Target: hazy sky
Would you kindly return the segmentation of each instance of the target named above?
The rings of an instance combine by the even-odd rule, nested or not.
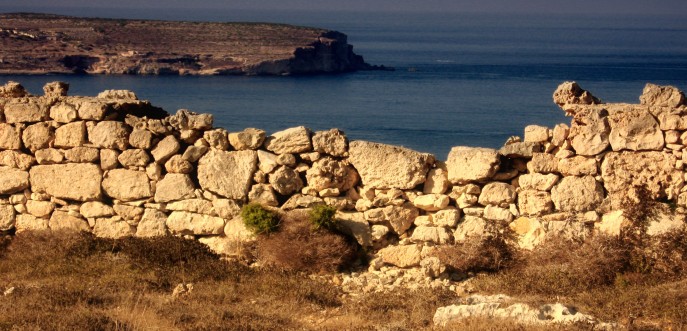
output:
[[[170,8],[221,9],[225,10],[238,9],[267,9],[320,10],[324,9],[357,11],[362,10],[436,11],[449,12],[550,13],[654,14],[687,15],[687,0],[314,0],[158,0],[4,0],[0,0],[0,12],[11,10],[41,11],[41,7],[48,7],[146,8]]]

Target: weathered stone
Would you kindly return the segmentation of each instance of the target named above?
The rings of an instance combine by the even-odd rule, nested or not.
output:
[[[167,230],[166,226],[167,216],[166,214],[158,210],[154,209],[146,208],[140,221],[137,226],[135,237],[152,237],[163,236],[167,235]]]
[[[78,118],[78,114],[77,110],[74,106],[67,103],[60,103],[55,105],[50,108],[49,115],[52,119],[59,123],[68,123],[74,121]]]
[[[77,163],[89,163],[96,162],[99,158],[99,150],[95,148],[87,147],[73,147],[75,148],[68,149],[64,151],[64,155],[67,161]]]
[[[448,230],[442,227],[424,226],[417,226],[413,231],[413,233],[410,239],[414,242],[427,242],[435,244],[446,244],[450,242],[451,237]]]
[[[388,206],[383,209],[384,219],[388,221],[395,233],[400,235],[406,232],[411,226],[416,217],[419,215],[419,210],[413,206],[408,204],[404,204],[403,206]]]
[[[6,166],[23,170],[28,170],[36,161],[33,156],[22,153],[17,151],[11,150],[0,151],[0,166]]]
[[[318,152],[339,157],[345,157],[348,150],[348,141],[343,132],[337,129],[331,129],[327,131],[318,131],[313,135],[312,139],[314,150]]]
[[[568,104],[581,104],[583,105],[598,104],[602,102],[597,98],[587,91],[583,89],[575,82],[564,82],[558,86],[556,90],[553,95],[553,101],[560,106]]]
[[[553,128],[551,143],[555,146],[562,147],[568,137],[570,129],[568,125],[566,124],[558,124]]]
[[[15,227],[15,210],[12,205],[0,205],[0,231],[7,231]]]
[[[55,134],[53,128],[47,123],[38,123],[29,126],[25,128],[22,134],[22,140],[25,147],[34,152],[39,149],[48,148],[55,138]]]
[[[376,224],[378,225],[372,225],[371,228],[371,234],[374,240],[380,240],[384,238],[389,232],[390,231],[388,227],[384,225],[380,225]]]
[[[26,203],[26,208],[28,213],[36,217],[47,218],[53,211],[55,206],[52,202],[48,201],[44,201],[28,200]]]
[[[213,129],[215,130],[206,131],[203,136],[209,145],[209,147],[220,150],[225,151],[229,149],[228,132],[224,129]]]
[[[54,97],[66,96],[69,89],[69,84],[64,82],[54,81],[55,82],[50,82],[44,85],[43,89],[44,93],[45,96]]]
[[[613,112],[609,115],[608,120],[611,129],[609,137],[609,141],[611,146],[614,151],[627,150],[662,150],[665,144],[663,132],[660,130],[659,125],[655,118],[645,108],[637,107],[627,107]]]
[[[512,221],[514,216],[509,209],[503,208],[497,206],[491,205],[487,205],[484,209],[483,218],[494,221],[508,222]]]
[[[355,212],[347,212],[337,211],[335,215],[336,222],[335,224],[337,228],[344,233],[353,236],[360,245],[364,247],[368,247],[372,245],[372,236],[369,224],[365,219],[363,213]]]
[[[448,171],[448,179],[454,184],[466,184],[475,181],[484,181],[494,176],[498,170],[500,162],[498,151],[486,148],[476,148],[459,146],[453,147],[449,153],[447,162],[446,163]]]
[[[38,165],[31,168],[30,173],[30,177],[31,189],[35,192],[42,193],[46,193],[57,198],[80,201],[88,201],[100,199],[101,195],[101,184],[102,174],[100,168],[94,164],[76,163],[69,164],[47,165]]]
[[[193,235],[200,235],[223,234],[225,224],[225,220],[222,218],[205,215],[179,211],[173,211],[169,216],[166,222],[166,226],[172,234],[179,234],[184,235],[188,234]]]
[[[531,161],[527,163],[527,168],[530,173],[549,173],[558,172],[558,163],[559,161],[554,155],[545,153],[534,153]]]
[[[56,164],[60,163],[64,160],[64,156],[59,150],[51,148],[42,149],[35,151],[36,160],[38,164]]]
[[[594,177],[590,176],[578,177],[570,176],[572,177],[565,177],[551,190],[551,198],[557,210],[562,211],[582,212],[595,209],[601,203],[604,198],[604,193],[603,188],[600,183],[596,181]]]
[[[499,154],[505,156],[509,158],[531,158],[534,152],[535,153],[543,152],[543,145],[539,142],[516,142],[503,146],[498,152]]]
[[[608,113],[606,110],[594,109],[587,109],[577,113],[570,129],[569,137],[572,146],[576,153],[580,155],[591,156],[597,155],[607,149],[609,143],[610,126],[608,122]]]
[[[168,118],[171,125],[175,128],[179,130],[208,130],[212,128],[214,118],[212,114],[199,114],[190,111],[186,109],[179,109],[176,114]]]
[[[320,205],[324,204],[324,200],[318,197],[308,195],[298,194],[293,194],[281,207],[282,210],[291,210],[301,208],[310,208],[316,205]]]
[[[656,152],[609,152],[605,157],[601,167],[601,173],[604,183],[605,189],[610,193],[624,195],[630,187],[645,187],[649,192],[653,198],[667,197],[672,198],[676,197],[684,184],[684,180],[681,172],[674,168],[676,158],[671,154]]]
[[[165,164],[165,168],[168,173],[173,173],[188,174],[193,171],[193,165],[188,161],[183,159],[181,155],[178,154],[171,157]]]
[[[388,188],[411,189],[420,184],[424,183],[427,173],[434,162],[434,157],[429,154],[421,153],[408,149],[395,146],[363,141],[352,141],[349,147],[349,160],[361,176],[363,185],[373,188]]]
[[[269,182],[276,192],[282,195],[291,195],[292,193],[300,191],[303,187],[303,183],[298,173],[291,168],[284,166],[279,167],[279,168],[269,175]]]
[[[30,95],[26,90],[20,83],[13,81],[9,81],[4,85],[0,86],[0,98],[18,98],[25,97]]]
[[[5,123],[0,123],[0,149],[16,150],[20,149],[22,145],[21,134],[21,130],[17,128],[12,125]]]
[[[278,165],[285,165],[291,167],[297,166],[296,165],[296,161],[297,163],[295,156],[292,154],[287,154],[282,154],[278,155],[276,160]]]
[[[213,203],[209,200],[194,198],[189,199],[181,200],[171,202],[166,205],[166,209],[170,211],[184,211],[198,214],[202,214],[212,216],[218,216],[214,209]]]
[[[90,232],[90,228],[86,220],[79,217],[73,216],[66,212],[60,211],[54,211],[51,216],[48,224],[51,230],[56,231],[60,230],[71,231],[85,231]]]
[[[259,161],[259,169],[267,174],[273,171],[278,165],[277,160],[278,156],[269,152],[258,150],[257,153]]]
[[[111,149],[100,149],[100,165],[102,170],[108,170],[117,168],[119,164],[118,159],[119,152]]]
[[[83,216],[87,218],[94,218],[109,217],[115,215],[114,209],[110,206],[98,201],[90,201],[92,202],[87,202],[81,205],[80,208],[79,213]]]
[[[209,150],[209,147],[205,146],[189,146],[185,151],[182,156],[182,159],[195,163],[196,162]]]
[[[131,201],[149,198],[153,195],[148,178],[145,172],[125,169],[114,169],[108,171],[104,177],[102,183],[102,187],[106,195],[122,201]]]
[[[151,153],[156,162],[162,164],[168,160],[172,156],[178,152],[180,148],[180,144],[174,136],[169,135],[157,143],[156,147],[151,151]]]
[[[239,150],[244,150],[248,149],[255,150],[261,147],[265,139],[266,133],[264,130],[253,128],[247,128],[240,132],[229,133],[228,137],[231,145],[234,149]]]
[[[311,187],[315,190],[319,191],[330,188],[335,188],[341,191],[346,191],[351,189],[358,183],[359,177],[355,169],[345,161],[339,161],[329,157],[324,157],[314,163],[312,167],[306,171],[306,179],[309,187]]]
[[[294,153],[300,153],[312,151],[312,144],[310,138],[311,131],[303,126],[299,126],[274,133],[265,139],[264,144],[265,148],[270,151],[277,154]]]
[[[564,176],[576,176],[593,175],[597,175],[598,172],[596,159],[592,157],[579,156],[575,156],[570,158],[560,159],[558,163],[558,171]]]
[[[129,136],[129,143],[132,147],[145,150],[149,150],[152,147],[153,133],[147,130],[134,129]]]
[[[88,131],[89,141],[99,147],[104,148],[108,148],[122,150],[126,150],[128,146],[130,128],[125,123],[114,121],[103,121],[97,123],[93,128]]]
[[[146,151],[141,149],[127,149],[120,154],[117,159],[122,166],[127,167],[134,167],[132,168],[141,167],[145,167],[150,161],[150,157]]]
[[[67,101],[73,104],[77,107],[78,113],[78,117],[85,120],[92,120],[99,121],[103,119],[110,108],[106,102],[92,98],[77,98],[68,98]]]
[[[422,259],[421,256],[421,246],[417,245],[405,245],[403,246],[389,246],[380,250],[378,255],[384,263],[393,265],[401,268],[405,268],[419,266]]]
[[[484,186],[481,191],[478,202],[482,205],[489,205],[506,206],[515,201],[515,197],[516,195],[514,187],[505,183],[493,182]]]
[[[624,213],[622,210],[618,210],[603,214],[601,222],[594,224],[595,230],[600,232],[606,235],[613,236],[619,236],[622,230],[627,227],[631,226],[631,220],[627,219],[623,214]]]
[[[524,142],[531,142],[538,143],[547,142],[549,139],[550,131],[547,127],[536,125],[527,125],[524,130]]]
[[[29,173],[18,169],[8,167],[0,166],[0,195],[12,194],[23,191],[29,187]]]
[[[194,185],[189,175],[185,174],[168,173],[157,184],[154,198],[156,202],[170,202],[170,201],[187,199],[195,197],[194,191],[195,189]]]
[[[518,193],[518,209],[521,214],[528,215],[540,215],[552,212],[553,210],[553,205],[550,193],[545,191],[523,190]]]
[[[266,184],[257,184],[253,185],[248,195],[248,201],[253,202],[275,207],[279,205],[277,198],[271,186]]]
[[[640,103],[643,105],[670,107],[677,107],[686,103],[684,93],[675,87],[671,86],[660,86],[649,83],[644,88],[643,93],[640,97]]]
[[[487,222],[484,218],[476,216],[468,215],[466,214],[463,219],[463,221],[459,223],[454,233],[454,240],[457,242],[463,242],[470,238],[481,237],[487,234]]]
[[[63,125],[57,128],[55,132],[55,138],[54,145],[55,147],[64,148],[78,147],[83,145],[86,140],[86,136],[87,132],[85,122],[79,121]]]
[[[446,169],[440,168],[435,168],[428,171],[426,180],[423,187],[423,194],[429,194],[431,193],[436,194],[445,194],[451,184],[448,180],[448,173]]]
[[[439,211],[432,215],[432,223],[437,226],[449,227],[452,228],[456,226],[459,221],[461,217],[461,213],[460,209],[445,209]]]
[[[46,103],[42,102],[48,100],[42,100],[38,98],[32,98],[28,100],[11,101],[4,105],[4,109],[5,121],[8,123],[29,123],[45,121],[49,118],[49,110]]]
[[[120,238],[132,236],[136,233],[136,229],[120,217],[112,217],[110,218],[96,218],[94,227],[93,232],[97,237],[118,239]]]
[[[227,219],[232,219],[240,213],[241,207],[236,201],[228,199],[214,199],[212,201],[213,207],[216,213],[221,217]]]
[[[18,214],[15,218],[15,227],[16,233],[19,233],[27,231],[42,231],[49,230],[49,220],[44,218],[38,218],[32,215],[22,214]]]
[[[249,191],[252,178],[257,166],[257,157],[255,151],[243,151],[227,152],[214,149],[204,155],[198,162],[198,179],[201,187],[204,189],[228,198],[242,200],[246,198]]]
[[[549,191],[555,185],[559,178],[559,176],[555,174],[547,174],[533,173],[531,174],[524,174],[519,177],[518,182],[521,189],[526,190],[530,190]]]
[[[423,210],[428,211],[437,211],[447,207],[450,201],[449,197],[447,195],[439,194],[428,194],[426,195],[421,195],[417,197],[412,201],[414,206]]]
[[[547,234],[542,224],[536,218],[520,217],[508,225],[518,237],[518,246],[523,249],[531,250],[540,244],[545,240]]]

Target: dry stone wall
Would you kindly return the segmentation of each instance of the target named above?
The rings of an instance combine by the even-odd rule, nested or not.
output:
[[[213,127],[213,115],[180,110],[172,117],[129,91],[105,91],[94,97],[67,96],[68,84],[56,82],[45,85],[43,97],[30,95],[20,84],[11,82],[0,88],[0,231],[55,230],[65,229],[90,231],[104,237],[180,235],[198,239],[222,254],[232,254],[240,241],[252,238],[238,215],[242,204],[253,202],[285,210],[328,204],[337,208],[340,228],[355,237],[360,244],[378,251],[377,263],[408,267],[420,267],[432,246],[464,241],[507,225],[517,233],[522,248],[531,248],[553,236],[584,236],[595,230],[616,235],[625,222],[620,210],[623,200],[637,195],[638,187],[646,188],[651,198],[677,204],[676,215],[652,228],[654,233],[681,224],[687,203],[683,154],[687,141],[687,107],[683,93],[675,88],[647,84],[638,104],[606,104],[572,82],[564,83],[554,92],[554,102],[573,119],[570,125],[560,124],[552,128],[532,125],[525,128],[523,137],[511,137],[500,150],[455,146],[444,163],[431,155],[400,147],[364,141],[349,141],[340,129],[313,132],[302,126],[270,134],[254,127],[236,133]]]

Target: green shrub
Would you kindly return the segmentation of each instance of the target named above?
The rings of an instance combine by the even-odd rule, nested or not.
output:
[[[273,212],[266,209],[261,205],[257,203],[251,203],[244,206],[241,211],[241,216],[247,228],[257,234],[266,234],[275,231],[279,225],[279,217]]]
[[[326,205],[314,205],[310,210],[308,216],[314,230],[317,230],[322,228],[330,230],[334,228],[335,221],[334,216],[336,213],[336,208]]]

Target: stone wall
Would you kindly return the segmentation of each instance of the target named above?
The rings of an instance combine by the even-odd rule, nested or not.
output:
[[[553,128],[527,126],[523,138],[513,137],[500,149],[454,146],[445,162],[435,160],[434,156],[400,147],[364,141],[348,141],[344,133],[336,129],[313,132],[302,126],[270,134],[255,128],[233,133],[213,126],[213,115],[180,110],[172,117],[129,91],[104,91],[96,97],[67,96],[68,84],[52,82],[44,87],[44,96],[30,96],[19,84],[10,82],[0,88],[0,231],[13,231],[70,229],[90,231],[101,237],[180,235],[198,239],[222,254],[231,254],[237,242],[251,237],[238,215],[242,205],[252,201],[284,210],[308,207],[322,203],[337,207],[340,226],[365,246],[378,250],[379,261],[401,267],[419,266],[427,247],[461,241],[493,231],[494,225],[509,226],[520,236],[520,246],[530,249],[550,236],[584,236],[594,231],[616,234],[624,222],[620,208],[624,199],[638,197],[637,188],[644,187],[652,199],[675,203],[677,212],[649,229],[656,233],[672,226],[681,226],[687,200],[684,178],[683,150],[687,144],[687,107],[683,93],[672,87],[646,86],[638,104],[605,104],[574,83],[563,83],[554,94],[554,100],[572,119],[571,125],[559,124]]]

